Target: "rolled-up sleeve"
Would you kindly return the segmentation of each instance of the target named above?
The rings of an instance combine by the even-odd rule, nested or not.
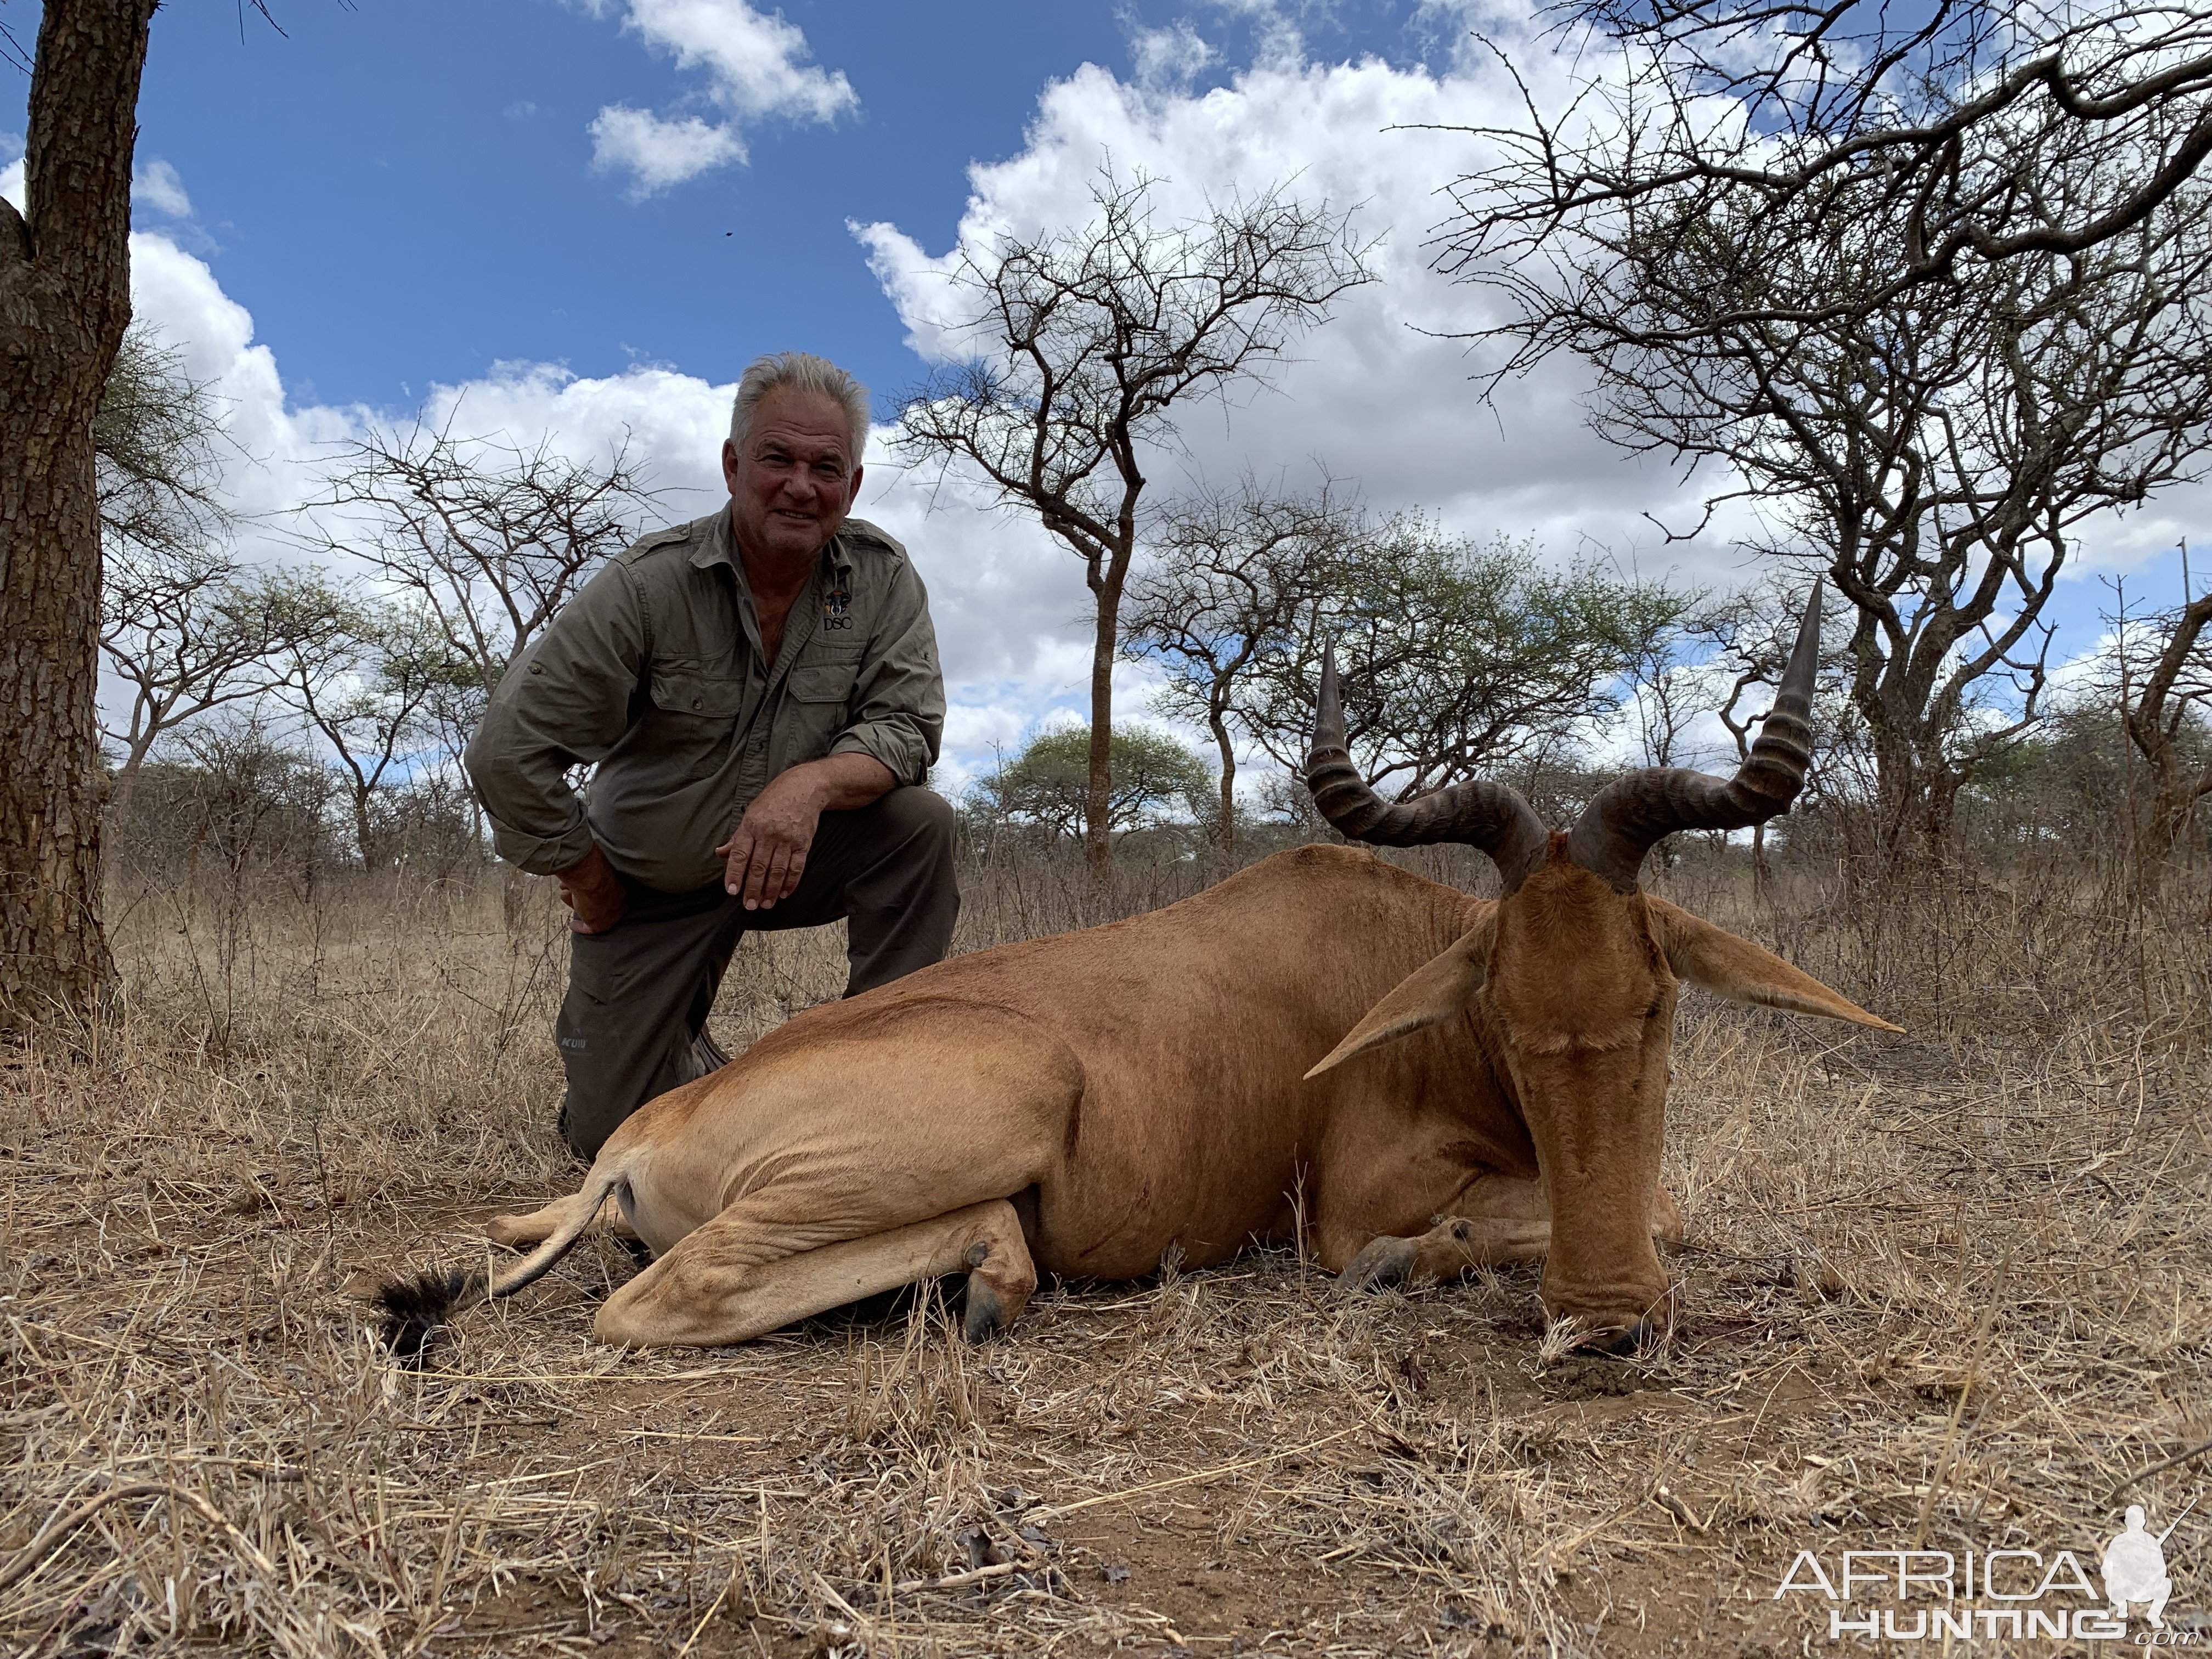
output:
[[[582,802],[566,779],[570,769],[601,760],[627,729],[646,650],[641,596],[630,572],[618,562],[605,568],[559,612],[537,642],[508,666],[464,757],[467,772],[493,827],[498,854],[527,872],[548,875],[570,867],[587,855],[593,843]]]
[[[925,586],[911,565],[901,560],[878,617],[878,622],[848,705],[854,718],[830,745],[830,754],[864,753],[879,761],[901,785],[918,785],[939,757],[946,708],[942,678]]]

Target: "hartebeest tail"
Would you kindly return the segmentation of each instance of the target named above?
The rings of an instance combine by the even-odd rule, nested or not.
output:
[[[372,1301],[383,1317],[381,1337],[392,1353],[406,1364],[419,1366],[434,1332],[459,1315],[484,1302],[511,1295],[538,1281],[565,1255],[596,1218],[604,1202],[623,1182],[626,1173],[619,1166],[593,1169],[584,1187],[568,1200],[569,1212],[561,1225],[532,1252],[502,1274],[494,1276],[483,1269],[434,1268],[390,1280],[380,1288]]]

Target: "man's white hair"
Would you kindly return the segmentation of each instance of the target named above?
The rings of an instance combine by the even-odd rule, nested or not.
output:
[[[868,390],[849,373],[823,358],[810,353],[789,351],[765,355],[755,360],[745,370],[734,398],[729,434],[731,441],[742,454],[760,404],[769,392],[781,387],[824,396],[838,403],[846,411],[849,428],[850,462],[860,465],[872,418]]]

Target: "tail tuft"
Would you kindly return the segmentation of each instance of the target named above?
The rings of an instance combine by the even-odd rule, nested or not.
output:
[[[382,1316],[381,1336],[386,1346],[402,1363],[420,1369],[434,1332],[458,1313],[484,1299],[489,1280],[482,1270],[432,1269],[386,1282],[377,1293],[373,1303]]]

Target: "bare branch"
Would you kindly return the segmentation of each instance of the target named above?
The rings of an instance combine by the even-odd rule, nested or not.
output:
[[[633,540],[658,497],[622,445],[602,462],[578,462],[557,451],[548,438],[526,447],[500,438],[459,437],[449,422],[439,429],[419,425],[401,434],[375,434],[344,447],[325,491],[307,508],[306,541],[323,554],[356,557],[428,607],[453,651],[473,665],[483,696],[489,696],[510,659],[526,649],[595,566]]]
[[[1595,427],[1622,448],[1719,465],[1734,482],[1717,500],[1753,502],[1777,530],[1753,549],[1826,570],[1856,609],[1851,695],[1879,759],[1881,845],[1943,832],[1958,788],[2035,717],[2045,686],[2045,606],[2084,525],[2201,474],[2212,408],[2212,192],[2191,177],[2212,84],[2212,21],[2179,11],[2103,15],[2035,36],[2027,11],[1942,6],[1905,27],[1854,8],[1759,12],[1778,33],[1764,71],[1698,54],[1750,48],[1739,9],[1636,0],[1613,13],[1638,66],[1625,91],[1592,95],[1575,146],[1534,115],[1498,170],[1462,184],[1463,214],[1444,262],[1510,300],[1514,315],[1486,333],[1506,354],[1491,381],[1566,349],[1595,371]],[[1839,29],[1856,18],[1875,32],[1847,49]]]

